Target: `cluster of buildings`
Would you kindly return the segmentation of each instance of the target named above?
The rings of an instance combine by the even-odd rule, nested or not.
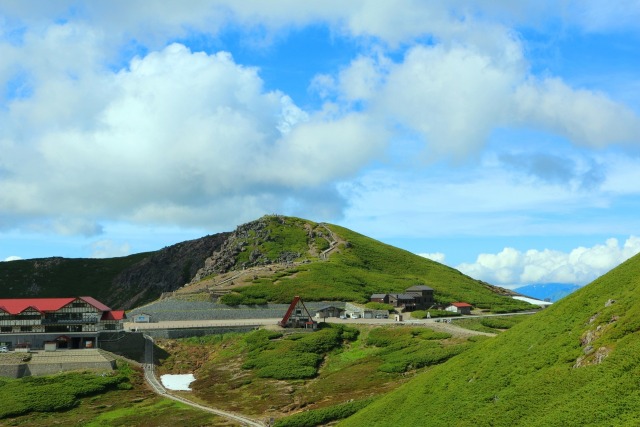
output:
[[[387,304],[405,311],[424,310],[435,307],[434,291],[431,287],[424,285],[416,285],[406,289],[404,293],[372,294],[370,298],[370,302],[377,302]],[[443,308],[453,313],[464,314],[471,314],[472,305],[464,302],[454,302]]]
[[[126,317],[124,311],[112,309],[92,297],[70,297],[63,298],[0,299],[0,346],[6,346],[10,348],[65,348],[76,349],[97,347],[99,335],[106,332],[118,332],[123,330],[123,322]]]
[[[402,308],[407,311],[411,311],[419,309],[428,309],[435,303],[434,296],[434,290],[428,286],[422,285],[416,285],[406,289],[404,293],[376,294],[371,295],[370,301],[392,305],[393,307]]]

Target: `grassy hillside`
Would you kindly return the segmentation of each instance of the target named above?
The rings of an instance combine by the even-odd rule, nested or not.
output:
[[[0,287],[5,298],[28,297],[92,296],[115,308],[132,308],[154,300],[164,292],[175,291],[193,280],[195,285],[216,281],[216,277],[223,273],[248,271],[248,268],[263,268],[262,272],[253,273],[228,284],[233,292],[223,297],[223,302],[233,305],[272,302],[289,303],[296,294],[310,301],[334,300],[366,302],[372,293],[400,293],[410,286],[424,284],[433,287],[437,301],[443,304],[455,301],[465,301],[477,307],[497,312],[517,311],[532,308],[529,304],[501,295],[505,291],[464,275],[456,270],[335,225],[321,224],[298,218],[270,215],[240,226],[232,233],[222,233],[176,244],[158,251],[108,259],[76,259],[54,258],[0,262]]]
[[[155,395],[144,382],[142,370],[129,367],[125,364],[119,363],[118,371],[103,376],[94,372],[69,372],[50,376],[26,377],[19,379],[0,378],[0,425],[7,426],[49,427],[53,425],[97,427],[114,426],[164,426],[169,425],[174,427],[201,426],[228,426],[233,424],[224,419],[177,402]]]
[[[454,269],[403,250],[380,242],[336,225],[322,225],[294,218],[277,217],[283,222],[271,221],[268,244],[263,244],[260,253],[268,254],[270,258],[276,259],[283,253],[294,251],[299,254],[295,261],[306,260],[278,273],[253,277],[242,288],[234,289],[237,293],[226,296],[223,301],[232,304],[257,304],[268,302],[289,303],[296,294],[309,301],[336,300],[366,302],[372,293],[400,293],[410,286],[424,284],[434,288],[437,302],[446,303],[457,301],[466,301],[477,307],[499,312],[513,311],[531,308],[529,304],[498,294],[502,290],[471,278]],[[308,248],[318,247],[324,239],[318,237],[318,232],[324,231],[325,235],[329,234],[324,227],[330,229],[336,242],[336,250],[331,252],[326,261],[312,255]],[[249,240],[237,256],[238,260],[248,259],[260,245]]]
[[[396,388],[416,374],[470,349],[480,341],[492,338],[453,334],[421,327],[399,326],[342,325],[322,324],[320,329],[314,333],[260,330],[244,334],[215,335],[174,340],[157,340],[158,344],[169,356],[161,360],[157,373],[193,373],[197,380],[191,384],[193,398],[222,409],[251,415],[257,418],[286,416],[314,410],[325,412],[321,418],[327,421],[344,417],[342,403],[353,401],[363,402]],[[303,416],[318,420],[316,413]],[[284,425],[300,425],[287,421]]]
[[[640,408],[640,299],[640,256],[636,256],[597,280],[535,316],[526,319],[494,339],[486,341],[411,381],[396,391],[376,401],[339,425],[414,426],[516,426],[616,426],[637,425]]]

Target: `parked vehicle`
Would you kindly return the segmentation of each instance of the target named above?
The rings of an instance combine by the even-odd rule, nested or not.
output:
[[[7,346],[1,346],[0,349],[0,353],[7,353],[9,351]]]

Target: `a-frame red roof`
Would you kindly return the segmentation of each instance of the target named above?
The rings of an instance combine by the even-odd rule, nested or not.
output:
[[[67,298],[38,298],[16,299],[0,299],[0,308],[10,314],[18,314],[23,312],[29,308],[32,308],[42,313],[47,312],[52,312],[56,311],[78,299],[82,300],[101,311],[110,311],[109,307],[91,297],[71,297]]]
[[[89,297],[85,296],[83,297],[79,297],[79,299],[81,299],[101,311],[111,311],[111,308],[100,302],[92,297]]]
[[[126,318],[126,315],[124,310],[116,310],[112,311],[107,311],[102,314],[101,320],[122,320]]]

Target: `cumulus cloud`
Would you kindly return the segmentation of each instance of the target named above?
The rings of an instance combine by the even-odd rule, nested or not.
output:
[[[101,228],[86,218],[105,216],[127,220],[178,223],[206,226],[222,219],[221,208],[226,206],[232,209],[231,217],[238,219],[237,213],[249,214],[255,206],[262,204],[257,213],[276,212],[294,199],[299,205],[308,202],[304,190],[318,189],[352,174],[384,148],[384,132],[366,116],[359,114],[308,113],[297,107],[289,97],[279,91],[265,91],[257,69],[238,65],[226,51],[214,54],[194,53],[181,44],[173,44],[160,51],[134,58],[127,67],[116,72],[91,67],[71,74],[53,72],[49,76],[41,63],[32,65],[36,91],[31,98],[7,100],[8,109],[0,113],[0,122],[6,123],[0,142],[3,153],[0,163],[0,205],[15,222],[47,217],[51,211],[70,219],[56,222],[53,228],[62,233],[98,234]],[[57,55],[57,51],[42,52],[41,40],[36,40],[21,51],[25,57],[32,53],[31,48],[43,55]],[[342,204],[336,195],[327,199],[327,204]],[[24,133],[29,125],[38,131]]]
[[[18,256],[10,256],[6,258],[2,261],[6,262],[20,260],[24,259]]]
[[[419,253],[418,255],[431,260],[435,261],[439,263],[444,263],[446,258],[445,254],[440,252],[436,252],[432,253]]]
[[[461,158],[479,150],[497,127],[531,127],[558,134],[588,148],[639,140],[640,119],[634,112],[599,92],[573,88],[558,78],[532,78],[522,40],[503,23],[554,9],[553,4],[503,2],[480,7],[469,1],[383,3],[360,0],[346,3],[334,0],[318,3],[288,0],[277,2],[197,1],[187,7],[175,0],[159,6],[140,1],[82,2],[1,3],[0,12],[6,18],[0,40],[0,83],[6,89],[0,96],[0,212],[3,228],[22,227],[89,236],[101,234],[100,218],[136,222],[177,223],[194,226],[230,226],[267,212],[341,212],[347,192],[335,189],[335,182],[351,178],[383,153],[390,140],[418,139],[433,153]],[[327,25],[335,36],[354,36],[366,47],[347,65],[316,77],[312,84],[327,103],[318,111],[305,111],[283,92],[265,89],[259,69],[238,64],[230,54],[193,52],[181,44],[167,42],[191,35],[209,37],[231,25],[246,30],[246,34],[290,31],[309,24]],[[548,196],[534,188],[528,201],[515,188],[496,179],[488,183],[515,195],[510,202],[468,195],[489,181],[469,187],[450,185],[462,201],[449,208],[458,213],[474,200],[490,213],[501,203],[528,207],[539,201],[562,200],[566,193],[554,188]],[[554,158],[541,156],[525,165],[528,171],[553,184],[567,178],[589,188],[603,183],[601,169],[572,165],[563,168]],[[321,204],[309,194],[324,195]]]
[[[319,75],[313,86],[322,94],[334,93],[337,99],[347,101],[362,100],[367,102],[366,113],[406,131],[421,137],[430,152],[462,158],[475,153],[486,144],[495,129],[503,127],[536,129],[563,137],[577,145],[592,147],[602,147],[612,144],[640,143],[640,117],[631,109],[599,92],[585,89],[574,89],[558,78],[535,79],[529,73],[523,46],[515,36],[506,31],[490,31],[479,40],[463,34],[458,43],[443,43],[432,45],[416,45],[409,49],[400,61],[392,61],[378,52],[369,57],[360,56],[335,76]]]
[[[465,263],[455,267],[467,275],[498,285],[520,285],[538,283],[567,283],[583,285],[599,277],[626,260],[640,252],[640,238],[631,235],[624,243],[620,244],[618,240],[614,238],[609,239],[603,244],[595,245],[589,248],[585,247],[579,247],[567,253],[560,251],[546,249],[541,251],[533,249],[523,252],[510,247],[496,254],[479,254],[475,263]]]
[[[514,95],[514,102],[517,118],[526,124],[533,124],[565,136],[572,141],[579,144],[594,147],[601,147],[614,143],[639,143],[640,119],[630,108],[612,101],[605,94],[583,89],[575,90],[557,78],[549,78],[541,81],[528,81],[518,87]]]

